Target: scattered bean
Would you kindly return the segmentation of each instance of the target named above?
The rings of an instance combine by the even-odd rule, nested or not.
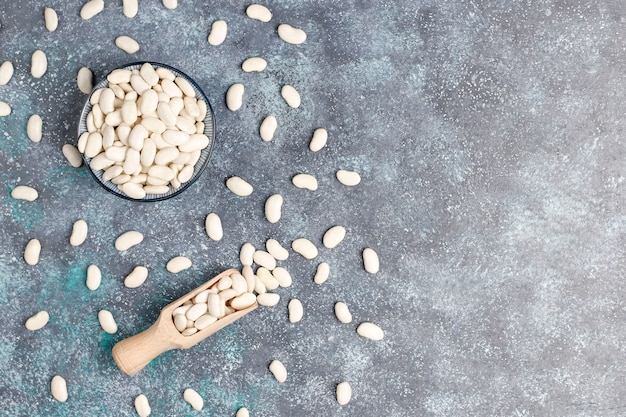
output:
[[[243,407],[239,409],[236,414],[236,417],[249,417],[249,411],[244,407]]]
[[[239,177],[238,176],[234,176],[229,178],[226,182],[227,188],[235,194],[239,196],[246,196],[250,195],[253,191],[253,186]]]
[[[311,141],[310,140],[309,149],[314,152],[318,152],[320,150],[325,146],[327,142],[328,136],[327,130],[323,128],[319,128],[314,131]]]
[[[245,60],[242,64],[242,70],[245,72],[262,72],[267,66],[267,61],[260,57],[250,57]]]
[[[277,240],[273,239],[268,239],[266,242],[266,246],[267,252],[271,255],[277,260],[283,261],[289,258],[289,253]]]
[[[56,375],[52,377],[50,388],[53,398],[59,402],[66,402],[68,398],[68,393],[66,380],[62,376]]]
[[[179,0],[163,0],[162,2],[165,8],[166,7],[168,9],[176,9],[178,1]]]
[[[334,311],[336,316],[339,321],[346,324],[351,322],[352,320],[352,316],[347,305],[345,303],[341,302],[337,302],[334,307]]]
[[[328,279],[330,271],[329,264],[325,262],[320,262],[322,263],[318,264],[316,272],[314,278],[314,282],[318,284],[322,284],[323,283]]]
[[[244,243],[241,248],[240,251],[240,260],[243,266],[251,266],[253,262],[253,257],[255,250],[254,246],[252,244],[248,243]]]
[[[29,201],[32,202],[38,198],[38,194],[37,190],[29,186],[19,185],[14,188],[11,193],[12,198],[16,199]]]
[[[107,310],[100,310],[98,313],[98,318],[100,325],[104,331],[110,334],[114,334],[117,332],[118,328],[117,324],[111,312]]]
[[[12,77],[13,76],[14,70],[13,64],[9,61],[4,61],[0,66],[0,85],[5,85],[9,82]]]
[[[193,262],[188,258],[184,256],[178,256],[173,258],[167,263],[166,268],[169,272],[174,273],[178,273],[191,267]]]
[[[289,85],[284,85],[281,89],[281,95],[285,101],[290,107],[294,108],[298,108],[301,103],[301,99],[299,94],[297,90],[293,86]]]
[[[118,251],[122,251],[127,250],[143,241],[143,234],[137,231],[127,231],[118,237],[115,242],[115,247]]]
[[[360,176],[357,172],[345,170],[339,170],[336,172],[336,176],[339,182],[347,186],[355,186],[359,184],[361,180]]]
[[[274,136],[275,132],[277,128],[277,120],[274,115],[270,115],[265,118],[261,124],[260,129],[260,135],[262,139],[267,142],[272,140]]]
[[[275,278],[278,283],[280,287],[287,287],[291,286],[292,282],[292,278],[289,272],[284,268],[280,267],[276,267],[272,272],[273,277]]]
[[[318,256],[318,251],[315,245],[309,240],[305,238],[300,238],[292,241],[292,249],[307,259],[313,259]]]
[[[345,381],[338,384],[336,388],[336,398],[339,405],[345,405],[349,403],[352,395],[352,391],[351,387],[348,382]]]
[[[223,43],[226,37],[227,33],[227,23],[223,20],[217,20],[213,22],[210,34],[209,33],[208,40],[209,44],[215,46],[219,45]]]
[[[134,403],[136,411],[139,416],[140,417],[148,417],[151,413],[151,409],[147,398],[144,394],[140,394],[135,398]]]
[[[41,78],[45,73],[47,69],[47,60],[46,56],[44,52],[40,50],[36,50],[31,57],[31,75],[35,78]]]
[[[206,232],[209,237],[210,238],[215,241],[220,241],[223,237],[223,230],[221,220],[219,216],[215,213],[211,213],[207,215],[205,222],[205,226]]]
[[[0,101],[0,117],[8,116],[11,112],[11,108],[6,102]]]
[[[276,223],[280,220],[281,214],[281,210],[283,202],[283,197],[279,194],[274,194],[269,197],[266,201],[265,206],[265,215],[267,219],[270,223]]]
[[[54,32],[57,29],[58,25],[58,17],[56,11],[51,8],[48,7],[44,8],[44,15],[45,25],[46,29],[50,32]]]
[[[104,10],[104,0],[90,0],[83,5],[80,12],[81,19],[87,20],[91,18]]]
[[[136,288],[142,285],[146,280],[148,276],[148,269],[144,266],[136,266],[127,276],[124,281],[125,287],[130,288]]]
[[[88,231],[88,224],[83,220],[81,219],[74,222],[70,239],[70,244],[75,247],[81,245],[86,239]]]
[[[62,152],[65,157],[72,167],[80,167],[82,164],[82,158],[79,152],[76,147],[70,144],[65,144],[62,148]]]
[[[253,19],[258,20],[262,22],[268,22],[272,19],[272,14],[270,10],[266,7],[262,5],[258,4],[253,4],[247,7],[246,12],[247,16]]]
[[[255,263],[268,269],[268,270],[272,270],[276,268],[276,261],[268,252],[260,250],[256,250],[253,255],[253,259],[254,263]]]
[[[92,291],[98,289],[101,283],[101,272],[98,266],[91,264],[87,269],[86,286]]]
[[[274,306],[278,303],[280,299],[280,295],[276,293],[269,293],[265,292],[267,293],[262,293],[257,295],[256,300],[257,301],[259,305],[266,306],[270,306],[268,307]]]
[[[373,249],[369,248],[364,248],[362,255],[363,259],[364,267],[366,271],[372,274],[376,274],[379,270],[379,258],[377,254]]]
[[[184,400],[188,402],[192,407],[193,409],[198,410],[198,411],[203,409],[204,402],[202,398],[199,393],[194,390],[190,388],[186,388],[183,395]]]
[[[324,246],[331,249],[336,247],[344,238],[346,234],[346,229],[342,226],[335,226],[326,231],[323,237],[323,242]]]
[[[243,84],[239,83],[234,83],[236,84],[231,85],[227,91],[226,96],[226,103],[229,110],[234,111],[239,110],[242,106],[243,95],[245,89]]]
[[[31,239],[27,244],[25,248],[23,257],[26,263],[30,265],[36,265],[39,261],[40,254],[41,248],[41,242],[37,239]]]
[[[315,177],[309,174],[296,174],[292,179],[292,183],[297,187],[303,189],[307,189],[313,191],[317,190],[318,186],[318,183]]]
[[[303,315],[303,308],[302,304],[298,299],[294,298],[288,303],[289,321],[292,323],[297,323],[302,319]]]
[[[126,17],[131,18],[135,17],[138,11],[138,0],[123,0],[123,13]]]
[[[285,381],[287,377],[287,371],[285,367],[281,361],[277,360],[273,360],[269,365],[269,369],[277,381],[281,383]]]
[[[282,24],[278,26],[278,34],[281,39],[286,42],[292,44],[301,44],[305,42],[307,37],[306,33],[301,29],[292,26],[288,24]]]
[[[140,47],[138,43],[132,38],[128,36],[123,35],[116,37],[115,42],[116,46],[121,49],[125,52],[129,54],[133,54],[139,51]]]
[[[77,74],[77,84],[80,91],[85,94],[89,94],[93,88],[93,75],[90,69],[86,67],[81,67]]]
[[[49,319],[49,313],[46,311],[40,311],[26,320],[25,325],[26,329],[33,331],[38,330],[42,328],[48,323]]]
[[[382,340],[384,336],[383,330],[377,325],[369,322],[362,322],[357,328],[357,333],[361,336],[368,339],[376,341]]]

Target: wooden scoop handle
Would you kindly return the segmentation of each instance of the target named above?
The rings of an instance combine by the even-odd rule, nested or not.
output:
[[[121,371],[128,375],[133,375],[142,369],[155,358],[166,351],[181,347],[170,340],[160,329],[159,320],[148,329],[140,333],[119,342],[112,348],[112,355],[117,365]]]

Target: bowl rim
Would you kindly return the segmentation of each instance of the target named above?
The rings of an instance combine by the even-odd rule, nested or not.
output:
[[[87,131],[86,122],[87,116],[93,107],[90,100],[94,92],[98,89],[107,87],[109,83],[107,78],[109,74],[118,69],[127,69],[148,63],[157,68],[161,67],[172,71],[175,75],[180,76],[189,81],[196,91],[207,104],[207,113],[203,122],[205,126],[204,134],[207,134],[207,128],[210,128],[209,136],[210,144],[200,152],[205,155],[204,160],[199,167],[194,164],[194,173],[190,179],[178,188],[162,195],[148,194],[143,199],[136,199],[127,195],[117,188],[117,186],[110,181],[103,181],[89,165],[92,158],[87,158],[81,151],[81,156],[84,164],[91,175],[100,186],[112,194],[129,201],[146,203],[166,200],[177,196],[187,189],[198,180],[207,167],[215,146],[216,128],[215,114],[212,106],[208,98],[202,89],[194,79],[182,71],[169,65],[154,61],[137,61],[119,66],[111,70],[104,76],[102,80],[95,84],[90,92],[82,109],[78,125],[78,132],[75,146],[81,135]],[[207,119],[210,118],[210,126],[207,126]],[[197,93],[196,98],[199,98]]]

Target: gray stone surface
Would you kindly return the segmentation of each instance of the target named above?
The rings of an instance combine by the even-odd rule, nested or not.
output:
[[[0,87],[0,100],[10,103],[14,112],[0,120],[1,235],[0,240],[0,314],[3,318],[0,347],[0,410],[10,416],[134,415],[133,398],[141,392],[149,398],[154,415],[234,415],[239,406],[249,407],[252,416],[445,416],[486,415],[615,416],[624,415],[624,243],[625,239],[624,190],[624,10],[617,2],[573,2],[297,1],[278,0],[269,5],[275,16],[267,25],[245,17],[246,2],[181,2],[177,10],[165,10],[158,1],[142,1],[137,18],[124,18],[119,2],[107,1],[105,12],[85,22],[77,16],[82,1],[45,3],[59,12],[59,30],[49,34],[44,27],[42,2],[0,2],[0,61],[12,60],[16,73],[8,85]],[[83,169],[71,169],[60,152],[62,144],[74,141],[79,113],[86,98],[74,84],[79,67],[90,66],[98,80],[114,67],[137,60],[153,60],[173,65],[196,79],[213,103],[218,126],[216,147],[210,165],[199,181],[177,198],[153,204],[130,203],[104,192]],[[245,240],[259,247],[271,236],[288,246],[294,238],[308,237],[320,246],[320,257],[310,262],[293,253],[284,264],[295,278],[292,288],[282,289],[278,307],[259,309],[188,351],[167,352],[134,377],[122,375],[109,355],[113,344],[150,326],[163,306],[227,267],[239,266],[238,249]],[[276,26],[284,21],[306,29],[308,40],[301,46],[286,45],[276,36]],[[264,220],[263,201],[277,191],[286,197],[282,220],[274,226]],[[235,81],[247,85],[243,109],[234,113],[225,109],[224,92]],[[147,236],[141,245],[121,254],[112,247],[116,236],[132,228]],[[226,236],[219,244],[207,239],[203,221],[208,212],[220,213]],[[322,232],[337,223],[347,227],[346,240],[332,251],[321,247]],[[29,76],[30,55],[38,47],[48,53],[49,71],[38,81]],[[225,189],[224,180],[234,174],[249,180],[256,189],[250,197],[240,198]],[[229,30],[225,44],[213,48],[205,42],[212,20],[228,20]],[[138,263],[151,269],[147,283],[133,291],[122,286],[123,278]],[[70,398],[64,405],[52,400],[48,384],[55,373],[67,378]],[[84,218],[91,228],[86,243],[75,249],[67,243],[73,221]],[[385,338],[377,343],[359,337],[354,330],[360,321],[374,321],[385,330]],[[45,120],[43,142],[31,144],[25,134],[26,120],[35,112]],[[21,259],[25,243],[36,236],[43,244],[40,264],[32,268]],[[363,271],[360,253],[368,245],[378,250],[381,272],[373,276]],[[321,185],[316,193],[294,188],[289,179],[298,172],[314,173]],[[176,276],[165,271],[166,260],[181,253],[193,259],[195,267]],[[258,125],[269,112],[276,115],[279,126],[273,143],[258,138]],[[303,98],[300,110],[287,108],[278,91],[284,82],[296,86]],[[30,184],[41,192],[33,203],[13,201],[9,193],[16,184]],[[270,64],[262,74],[242,74],[240,63],[253,54],[265,57]],[[329,145],[317,154],[307,150],[313,129],[322,126],[329,130]],[[35,333],[25,330],[23,321],[41,309],[50,311],[50,324]],[[123,33],[138,39],[142,49],[132,57],[114,47],[114,38]],[[85,269],[92,262],[103,271],[103,285],[93,293],[84,286]],[[111,309],[120,326],[112,337],[99,329],[97,311]],[[355,188],[343,187],[333,176],[340,168],[357,170],[364,180]],[[306,314],[299,324],[289,324],[285,307],[292,296],[301,299]],[[181,397],[186,387],[194,388],[206,399],[204,412],[194,412]],[[333,397],[337,382],[350,381],[354,393],[351,403],[341,408]],[[346,301],[354,316],[353,324],[339,324],[332,312],[335,301]],[[266,367],[277,357],[290,372],[286,382],[278,385]],[[319,261],[331,264],[331,278],[320,287],[311,280]]]

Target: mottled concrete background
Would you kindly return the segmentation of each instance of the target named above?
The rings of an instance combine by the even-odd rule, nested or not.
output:
[[[246,1],[181,1],[177,10],[165,10],[159,1],[140,1],[139,14],[131,20],[122,15],[121,1],[106,1],[106,11],[86,22],[77,16],[83,1],[4,1],[0,2],[0,61],[12,60],[16,73],[8,85],[0,87],[0,99],[12,105],[12,115],[0,119],[0,165],[2,229],[0,236],[0,414],[10,416],[131,416],[134,396],[145,393],[156,415],[233,416],[239,406],[247,406],[253,416],[616,416],[626,415],[625,195],[624,90],[626,71],[624,5],[616,1],[312,1],[278,0],[268,3],[275,16],[268,25],[245,17]],[[136,60],[153,60],[171,64],[197,79],[214,105],[218,128],[214,157],[200,181],[176,199],[154,204],[137,204],[121,200],[99,188],[84,168],[72,169],[61,155],[62,144],[74,141],[80,109],[86,98],[76,87],[75,76],[81,65],[91,67],[98,80],[113,67]],[[292,273],[295,285],[282,291],[278,307],[260,309],[188,351],[168,352],[133,378],[120,374],[110,355],[112,344],[150,326],[163,306],[227,267],[238,266],[238,248],[247,240],[259,247],[271,236],[288,246],[293,239],[307,236],[321,247],[319,258],[310,262],[293,253],[284,264]],[[276,36],[276,25],[285,22],[304,28],[309,37],[303,46],[287,45]],[[263,201],[277,191],[286,197],[282,220],[274,226],[264,220]],[[113,247],[115,236],[131,228],[145,233],[144,243],[121,255]],[[225,108],[224,91],[235,81],[246,85],[244,107],[234,114]],[[222,217],[226,237],[219,244],[207,239],[203,218],[213,210]],[[336,223],[348,228],[346,240],[332,251],[320,246],[323,232]],[[70,399],[64,405],[51,399],[48,382],[55,373],[66,377]],[[149,280],[139,289],[125,289],[122,279],[139,263],[150,268]],[[240,199],[225,188],[224,180],[234,174],[251,181],[256,191]],[[230,28],[224,45],[212,47],[205,41],[214,19],[226,19]],[[367,245],[378,250],[382,268],[375,277],[363,271],[360,254]],[[261,120],[271,111],[280,124],[274,142],[261,142],[257,132]],[[87,242],[75,249],[68,244],[71,224],[82,217],[90,226]],[[26,138],[26,120],[35,112],[44,118],[44,139],[36,145]],[[355,333],[356,323],[369,320],[386,331],[382,342],[367,341]],[[25,243],[35,236],[43,243],[40,263],[32,268],[21,259]],[[39,48],[48,55],[48,72],[38,81],[30,76],[30,55]],[[292,83],[302,94],[301,109],[288,109],[278,93],[282,83]],[[317,192],[296,189],[289,181],[298,172],[314,173],[321,184]],[[119,323],[119,333],[109,336],[98,327],[97,310],[110,309]],[[181,253],[193,259],[193,268],[175,276],[164,270],[167,260]],[[265,56],[270,66],[261,74],[242,74],[240,62],[253,55]],[[329,130],[329,146],[317,154],[307,150],[313,129],[322,126]],[[9,192],[16,184],[30,184],[41,192],[33,203],[12,200]],[[41,309],[50,311],[50,324],[35,333],[24,329],[24,320]],[[84,286],[86,267],[93,262],[104,272],[102,286],[93,293]],[[364,180],[357,188],[343,187],[333,175],[340,168],[357,170]],[[122,33],[138,39],[142,49],[131,57],[115,47],[114,38]],[[340,407],[333,398],[336,383],[349,380],[354,392],[350,405]],[[288,323],[286,305],[291,296],[300,298],[306,310],[299,324]],[[186,387],[194,388],[205,398],[205,410],[196,413],[181,397]],[[334,301],[346,301],[356,322],[340,325],[332,313]],[[278,385],[266,368],[277,357],[289,370],[287,382]],[[43,5],[57,9],[60,29],[48,34],[43,23]],[[331,278],[321,287],[311,281],[317,264],[322,259],[331,265]]]

